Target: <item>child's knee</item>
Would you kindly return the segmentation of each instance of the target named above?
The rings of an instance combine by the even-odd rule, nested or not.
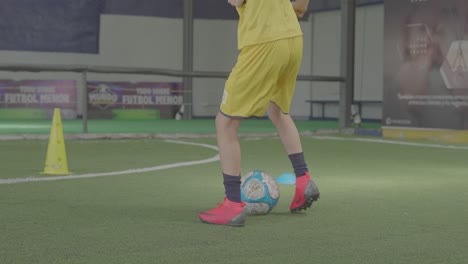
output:
[[[281,111],[279,107],[272,103],[271,102],[267,110],[267,112],[269,117],[272,121],[274,123],[280,122],[282,115],[284,115]]]
[[[239,126],[241,121],[241,119],[234,118],[226,116],[221,113],[218,113],[216,117],[216,126],[217,130],[228,130],[232,129],[236,130]]]

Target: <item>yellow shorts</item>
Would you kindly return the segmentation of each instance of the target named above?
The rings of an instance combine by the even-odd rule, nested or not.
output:
[[[280,108],[283,113],[289,113],[291,101],[295,90],[297,74],[298,74],[302,60],[303,44],[303,37],[299,36],[256,45],[248,46],[241,50],[236,64],[226,82],[220,110],[224,115],[232,117],[245,117],[256,116],[260,117],[264,116],[270,102],[274,103]]]

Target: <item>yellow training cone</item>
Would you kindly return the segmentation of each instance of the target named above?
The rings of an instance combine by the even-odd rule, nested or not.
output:
[[[60,175],[69,174],[66,153],[65,143],[64,139],[63,132],[60,109],[56,108],[55,107],[54,111],[49,140],[44,170],[43,174],[56,175]]]

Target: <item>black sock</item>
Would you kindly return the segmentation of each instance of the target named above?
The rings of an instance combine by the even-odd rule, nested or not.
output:
[[[294,169],[294,174],[295,172],[296,177],[300,177],[305,175],[308,170],[307,165],[304,158],[304,153],[302,152],[300,153],[292,154],[288,156]]]
[[[241,177],[239,176],[234,176],[228,175],[223,173],[223,177],[224,181],[223,181],[225,189],[225,193],[228,200],[239,203],[241,202],[241,193],[240,189],[241,185]]]

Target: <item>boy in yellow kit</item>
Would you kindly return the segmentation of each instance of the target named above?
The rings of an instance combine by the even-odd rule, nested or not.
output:
[[[296,186],[295,195],[290,207],[290,212],[298,212],[311,206],[320,196],[318,188],[310,177],[303,153],[299,134],[292,118],[288,115],[292,98],[294,93],[297,75],[302,61],[303,35],[297,17],[302,17],[306,12],[309,0],[297,0],[292,3],[288,0],[227,0],[231,5],[237,8],[240,17],[238,28],[238,46],[240,53],[236,64],[227,80],[219,112],[216,118],[217,137],[223,173],[225,192],[226,196],[223,203],[216,208],[199,213],[199,218],[206,223],[236,226],[241,226],[245,224],[246,216],[243,210],[245,203],[241,202],[240,185],[241,152],[237,132],[242,118],[253,116],[263,116],[266,112],[276,127],[284,147],[290,159],[296,175]]]

